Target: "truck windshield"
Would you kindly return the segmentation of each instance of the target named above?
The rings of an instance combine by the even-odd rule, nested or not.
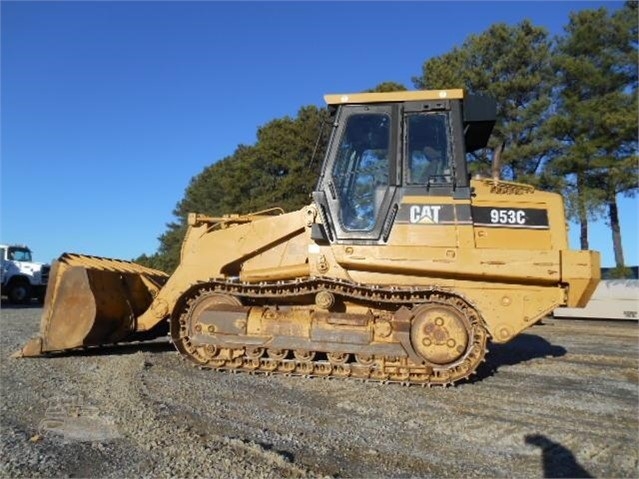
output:
[[[31,251],[28,249],[24,248],[12,247],[8,247],[8,259],[18,261],[31,262],[32,258]]]

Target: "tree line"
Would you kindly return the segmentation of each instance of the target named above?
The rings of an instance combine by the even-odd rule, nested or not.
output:
[[[583,10],[571,13],[563,34],[553,38],[545,29],[525,20],[513,26],[501,23],[495,24],[482,33],[469,36],[461,45],[442,55],[425,61],[419,74],[411,78],[415,89],[463,88],[470,93],[488,94],[496,99],[498,107],[497,122],[487,148],[468,155],[471,173],[490,176],[497,164],[501,178],[531,184],[541,189],[562,193],[566,201],[568,218],[580,224],[580,248],[588,250],[588,226],[590,221],[604,216],[611,229],[611,237],[618,276],[624,276],[625,268],[617,201],[618,195],[634,196],[639,189],[638,138],[638,26],[637,1],[629,1],[612,13],[606,8]],[[195,212],[216,216],[231,212],[244,213],[280,206],[287,210],[297,209],[310,202],[309,195],[315,185],[328,140],[327,113],[325,108],[310,105],[301,107],[296,116],[272,120],[258,129],[256,142],[252,145],[239,145],[232,155],[215,162],[193,177],[173,212],[175,218],[159,238],[160,246],[156,253],[139,257],[134,261],[169,272],[177,266],[188,213]],[[404,84],[386,80],[368,91],[408,90]]]

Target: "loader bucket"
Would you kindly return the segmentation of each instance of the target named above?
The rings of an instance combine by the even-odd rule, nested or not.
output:
[[[40,336],[28,342],[15,356],[35,356],[48,352],[65,350],[82,347],[115,343],[134,339],[136,328],[136,318],[147,309],[169,276],[163,272],[126,261],[83,255],[66,253],[53,263],[47,288],[40,328]]]

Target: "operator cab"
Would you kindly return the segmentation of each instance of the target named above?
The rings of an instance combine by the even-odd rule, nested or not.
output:
[[[325,227],[320,236],[332,242],[378,243],[386,241],[403,197],[407,195],[446,196],[450,198],[470,198],[469,178],[466,161],[466,153],[485,147],[495,122],[496,108],[494,100],[480,96],[464,96],[463,90],[440,90],[436,91],[413,91],[324,96],[334,116],[333,128],[321,174],[314,198],[320,208]]]

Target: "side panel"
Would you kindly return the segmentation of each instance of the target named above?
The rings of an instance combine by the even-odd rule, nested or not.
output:
[[[388,243],[394,246],[402,245],[407,246],[469,248],[473,247],[472,225],[469,200],[456,200],[450,196],[434,196],[416,195],[415,189],[412,195],[405,194],[401,201]]]
[[[353,271],[362,272],[356,282],[372,284],[379,280],[383,284],[419,285],[424,286],[437,284],[447,279],[506,282],[516,284],[539,285],[558,285],[561,279],[561,266],[559,251],[540,251],[533,253],[527,250],[467,249],[423,246],[419,245],[405,246],[364,246],[341,246],[337,245],[332,248],[334,256],[339,265],[354,276]],[[385,279],[366,278],[365,273],[384,273],[392,276]]]
[[[474,196],[472,202],[472,212],[475,246],[480,249],[489,248],[531,250],[568,250],[565,216],[562,197],[556,194],[538,191],[527,185],[505,182],[495,182],[491,180],[473,181]]]

